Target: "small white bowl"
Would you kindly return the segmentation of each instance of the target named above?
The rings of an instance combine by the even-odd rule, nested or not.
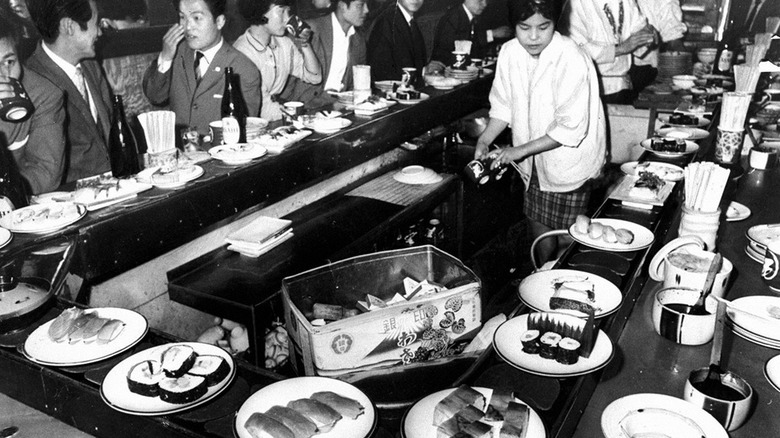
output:
[[[703,48],[698,51],[697,54],[698,59],[703,63],[708,64],[713,64],[715,60],[717,53],[717,49],[711,48]]]
[[[672,78],[672,82],[674,86],[680,89],[689,89],[695,86],[695,82],[698,78],[693,75],[673,75]]]

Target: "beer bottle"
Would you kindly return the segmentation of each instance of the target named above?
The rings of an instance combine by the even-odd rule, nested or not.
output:
[[[234,75],[231,66],[225,69],[225,85],[221,105],[221,112],[223,132],[223,143],[227,144],[246,143],[246,126],[247,110],[240,87],[239,76]]]
[[[121,95],[117,95],[113,97],[113,113],[111,127],[109,137],[109,150],[112,175],[117,178],[123,178],[132,176],[140,171],[137,149],[135,139],[126,120],[123,104],[123,99]]]

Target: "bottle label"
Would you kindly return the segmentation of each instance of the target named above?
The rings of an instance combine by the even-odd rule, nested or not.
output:
[[[721,72],[728,72],[731,68],[733,53],[731,50],[724,49],[721,53],[720,57],[718,60],[718,70]]]
[[[3,217],[15,209],[13,202],[7,197],[5,196],[0,196],[0,218]]]
[[[234,117],[222,117],[223,143],[227,145],[232,145],[238,143],[240,139],[240,126],[238,120]]]

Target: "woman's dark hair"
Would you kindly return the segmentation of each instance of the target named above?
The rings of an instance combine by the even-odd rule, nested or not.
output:
[[[27,0],[32,20],[44,40],[48,43],[52,43],[58,38],[60,21],[63,18],[69,18],[78,23],[82,30],[87,30],[87,24],[92,17],[92,10],[89,0]]]
[[[18,49],[18,45],[20,37],[20,27],[19,18],[9,7],[5,6],[8,2],[3,0],[3,4],[0,4],[0,40],[6,39],[10,41],[13,46]]]
[[[543,17],[550,20],[556,24],[560,15],[560,0],[508,0],[508,8],[510,24],[515,26],[538,13]]]
[[[267,17],[264,15],[275,5],[283,7],[287,7],[291,6],[290,0],[239,0],[238,3],[239,12],[246,21],[248,25],[261,25],[267,23]]]
[[[209,9],[214,19],[221,15],[225,15],[226,9],[227,0],[203,0],[206,5]],[[178,14],[180,1],[181,0],[173,0],[174,7]]]
[[[129,19],[134,21],[138,21],[147,18],[147,5],[145,0],[97,0],[96,2],[100,19],[105,18],[113,20],[125,20]]]

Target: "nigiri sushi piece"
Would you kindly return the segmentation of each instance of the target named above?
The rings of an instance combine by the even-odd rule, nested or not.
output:
[[[351,398],[345,397],[339,394],[329,391],[322,391],[311,394],[311,398],[327,405],[334,409],[343,416],[347,418],[355,419],[364,413],[365,407],[357,401]]]
[[[89,319],[87,322],[76,330],[68,335],[69,343],[73,344],[82,341],[86,343],[90,343],[95,341],[98,333],[109,320],[108,318],[95,317]]]
[[[84,312],[84,310],[76,307],[72,307],[65,310],[53,320],[48,330],[48,334],[51,340],[55,342],[59,342],[65,339],[65,338],[70,332],[75,320],[81,316]]]
[[[283,424],[292,431],[296,438],[309,438],[319,432],[315,423],[305,416],[297,411],[288,407],[275,405],[265,412],[266,415],[278,421]]]
[[[262,413],[253,413],[247,420],[244,425],[246,429],[253,438],[296,438],[293,432],[283,424],[276,420]]]
[[[308,399],[298,399],[288,403],[287,407],[295,410],[302,414],[314,422],[320,432],[324,433],[330,431],[342,417],[339,413],[329,406],[316,400]]]
[[[123,321],[115,319],[111,319],[101,328],[97,335],[97,344],[105,344],[115,339],[123,330],[126,324]]]

